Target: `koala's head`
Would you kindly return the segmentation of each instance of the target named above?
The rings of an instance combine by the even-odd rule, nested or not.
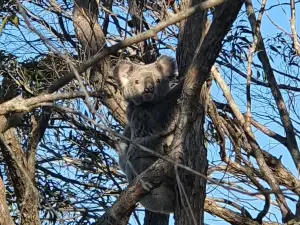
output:
[[[150,103],[159,101],[163,99],[170,90],[170,83],[174,77],[176,69],[176,65],[175,61],[171,57],[165,56],[161,56],[157,61],[151,64],[145,65],[140,65],[136,64],[126,61],[120,61],[116,66],[114,70],[114,75],[118,80],[121,85],[123,92],[123,94],[126,100],[132,102],[136,105],[139,105],[143,103]]]

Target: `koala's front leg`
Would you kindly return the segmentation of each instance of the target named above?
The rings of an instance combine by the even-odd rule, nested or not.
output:
[[[141,149],[140,151],[144,152],[145,155],[147,155],[150,153],[145,153],[148,151],[144,151],[139,145],[160,154],[165,155],[169,153],[170,151],[170,146],[174,137],[174,135],[172,134],[167,135],[163,134],[164,135],[156,134],[158,135],[146,136],[148,137],[137,138],[133,141],[133,145],[135,145],[135,144]]]
[[[119,163],[120,167],[123,172],[126,172],[126,166],[128,159],[128,151],[130,143],[129,141],[121,139],[119,142]],[[131,137],[131,131],[129,126],[127,124],[124,129],[123,136],[130,139]]]

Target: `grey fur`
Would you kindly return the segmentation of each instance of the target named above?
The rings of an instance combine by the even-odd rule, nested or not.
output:
[[[123,94],[128,103],[127,110],[127,114],[128,124],[125,130],[124,134],[134,142],[163,155],[167,154],[168,147],[171,143],[173,138],[173,133],[178,114],[178,109],[177,96],[168,94],[170,90],[170,83],[174,77],[176,72],[176,64],[174,60],[167,56],[161,56],[155,63],[144,65],[139,65],[126,61],[120,61],[114,70],[114,75],[120,83]],[[125,174],[129,182],[130,182],[139,174],[145,170],[158,159],[151,154],[146,152],[131,144],[129,146],[123,143],[121,149],[119,160],[120,167]],[[169,174],[162,185],[155,189],[141,200],[141,204],[148,210],[157,212],[166,213],[174,212],[175,203],[174,176]]]

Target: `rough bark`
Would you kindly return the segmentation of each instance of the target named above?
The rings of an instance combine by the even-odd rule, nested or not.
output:
[[[9,176],[11,180],[16,194],[18,206],[21,213],[21,225],[39,225],[40,223],[38,207],[38,197],[33,185],[34,185],[33,175],[35,172],[35,165],[30,165],[30,171],[28,163],[26,156],[20,145],[20,143],[15,133],[14,128],[11,128],[1,135],[1,142],[0,144],[2,153],[5,163],[8,166]],[[2,97],[1,101],[5,101],[15,97],[15,94],[12,83],[9,79],[5,77],[3,81],[3,89],[5,94],[0,97]],[[4,124],[7,122],[7,118],[4,116],[0,116],[0,124]]]
[[[204,106],[199,105],[199,90],[192,90],[196,80],[189,80],[191,76],[187,75],[183,92],[185,94],[182,99],[183,109],[181,116],[182,120],[180,129],[183,129],[182,135],[175,138],[180,138],[181,142],[180,145],[182,149],[182,163],[187,166],[205,175],[207,171],[207,164],[206,149],[204,146],[204,137],[203,124],[205,116]],[[177,186],[176,191],[177,199],[175,215],[176,224],[203,224],[204,220],[204,202],[206,190],[206,180],[196,177],[192,174],[180,169],[175,173],[180,173],[177,177]],[[194,57],[198,53],[204,33],[206,21],[206,11],[202,11],[180,22],[178,40],[178,47],[176,53],[178,68],[180,76],[184,76],[190,67]],[[181,8],[185,9],[200,3],[203,1],[201,0],[186,0],[181,2]],[[194,74],[195,78],[198,74]],[[188,110],[189,108],[193,110]]]
[[[0,225],[14,225],[14,223],[10,215],[10,210],[9,212],[8,206],[6,200],[6,192],[5,187],[2,181],[1,176],[0,178],[0,216]]]
[[[264,71],[273,96],[277,106],[278,111],[280,115],[281,121],[286,134],[287,142],[287,147],[293,159],[295,165],[298,171],[300,171],[300,155],[299,148],[297,143],[296,136],[292,121],[282,95],[279,88],[272,68],[267,54],[261,32],[257,33],[258,39],[257,51],[258,57],[263,66]],[[246,1],[246,9],[249,16],[249,19],[253,34],[255,32],[256,24],[256,19],[252,3],[251,1]]]
[[[177,148],[182,147],[183,164],[205,175],[207,171],[206,149],[204,143],[203,125],[205,114],[205,99],[200,99],[200,93],[205,94],[205,89],[203,85],[209,75],[210,70],[214,63],[221,49],[223,39],[229,30],[237,15],[243,3],[237,0],[231,0],[217,7],[215,12],[214,19],[205,38],[201,44],[200,50],[195,54],[192,63],[188,68],[183,89],[182,104],[182,112],[179,124],[180,131],[178,128],[174,140],[178,142],[174,144]],[[181,184],[184,188],[189,204],[185,201],[177,202],[175,214],[176,224],[204,224],[204,207],[206,180],[203,178],[196,177],[184,170],[179,170],[179,176]]]
[[[198,52],[205,29],[206,20],[207,13],[206,11],[202,11],[184,20],[180,21],[179,26],[178,43],[176,52],[176,56],[178,65],[179,74],[182,76],[184,75],[191,63],[196,52]],[[181,9],[183,10],[196,5],[204,1],[202,0],[185,0],[181,2]]]
[[[84,52],[84,56],[87,60],[93,55],[98,52],[106,48],[106,41],[105,36],[97,20],[99,11],[98,12],[99,4],[98,6],[99,1],[93,0],[89,1],[83,0],[77,0],[73,2],[75,3],[73,13],[73,24],[75,29],[76,35],[82,46]],[[110,57],[105,57],[90,69],[89,73],[90,81],[91,85],[97,90],[103,94],[102,103],[107,106],[110,111],[114,114],[117,120],[124,124],[126,123],[125,110],[125,104],[121,95],[116,89],[117,85],[112,80],[108,78],[110,74],[111,66]]]

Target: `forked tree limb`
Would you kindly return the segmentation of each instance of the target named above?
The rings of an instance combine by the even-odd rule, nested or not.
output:
[[[97,64],[101,60],[110,55],[116,54],[120,49],[123,49],[132,45],[140,42],[152,37],[156,36],[157,33],[161,31],[167,27],[191,16],[201,11],[218,5],[229,0],[209,0],[195,6],[182,11],[170,17],[166,20],[161,22],[157,26],[153,27],[149,30],[130,38],[128,38],[110,47],[105,48],[100,52],[92,56],[87,60],[80,65],[77,72],[81,73],[85,72],[89,68]],[[71,71],[70,73],[62,77],[51,84],[48,88],[47,93],[51,93],[59,89],[69,83],[75,76]]]
[[[295,131],[287,108],[282,95],[279,88],[272,68],[265,48],[261,33],[259,31],[258,36],[258,49],[257,51],[258,57],[261,62],[269,85],[280,115],[281,121],[286,134],[287,142],[288,149],[293,159],[295,165],[298,171],[300,171],[300,154],[298,145],[296,139]],[[248,16],[249,21],[253,32],[255,31],[256,23],[256,19],[253,7],[251,0],[246,0],[246,8]]]
[[[245,122],[243,115],[238,108],[232,97],[228,87],[224,80],[221,77],[217,70],[212,70],[212,74],[220,87],[228,103],[235,115],[238,119],[238,122],[241,128],[241,130],[245,135],[246,139],[250,146],[250,151],[256,160],[260,170],[264,178],[273,190],[276,190],[275,196],[281,211],[283,217],[283,221],[287,221],[293,217],[293,214],[288,206],[284,196],[276,179],[272,171],[268,166],[262,150],[256,140],[254,135],[251,130],[248,129],[244,126]]]
[[[190,141],[197,140],[199,125],[201,125],[204,117],[204,111],[197,111],[196,117],[189,117],[192,115],[187,113],[188,108],[197,104],[199,105],[199,101],[198,97],[201,89],[201,87],[209,73],[210,69],[218,55],[221,48],[221,43],[230,28],[244,2],[237,0],[233,0],[220,7],[214,21],[212,23],[201,48],[198,57],[196,56],[188,73],[183,88],[183,94],[181,97],[184,107],[182,110],[183,113],[179,122],[179,127],[175,135],[175,142],[173,144],[175,147],[171,153],[171,158],[176,159],[181,154],[182,148],[187,148]],[[160,158],[159,160],[142,173],[134,182],[129,185],[127,190],[122,192],[115,204],[104,214],[96,224],[106,225],[111,224],[117,224],[125,213],[138,201],[146,194],[162,182],[166,173],[174,167]],[[197,170],[205,174],[207,168],[205,163],[207,159],[202,156],[200,158],[203,168],[196,167]],[[151,187],[147,190],[142,186],[141,180],[145,183],[149,183]],[[205,191],[205,185],[206,181],[201,180],[201,192]],[[189,140],[184,140],[184,134],[186,134],[191,131]],[[198,148],[203,147],[203,143],[200,142],[192,147]],[[196,178],[194,184],[200,188],[199,186],[200,179]],[[191,126],[191,121],[196,122],[193,120],[197,120],[195,127]],[[202,219],[197,221],[201,224],[203,224],[203,216]],[[182,137],[180,129],[184,129]],[[200,206],[204,203],[204,199],[202,199]],[[193,128],[196,132],[192,132]],[[196,156],[197,160],[200,156]]]

